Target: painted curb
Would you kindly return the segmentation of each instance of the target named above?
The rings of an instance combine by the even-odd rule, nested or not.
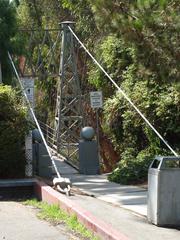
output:
[[[67,212],[70,214],[76,214],[77,217],[80,222],[84,224],[87,228],[91,230],[97,235],[101,237],[102,239],[107,240],[130,240],[125,235],[119,232],[112,228],[112,226],[96,218],[96,217],[86,210],[82,208],[76,204],[66,196],[59,193],[43,182],[38,180],[37,181],[34,186],[34,190],[37,197],[41,200],[46,202],[50,204],[57,204]]]

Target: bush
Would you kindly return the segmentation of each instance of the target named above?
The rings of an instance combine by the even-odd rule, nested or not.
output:
[[[147,177],[147,171],[149,160],[154,158],[155,155],[172,155],[172,153],[168,150],[164,144],[133,109],[129,107],[121,95],[118,94],[110,99],[106,100],[104,110],[105,122],[107,131],[110,133],[117,150],[120,154],[120,161],[118,167],[110,177],[110,181],[120,182],[125,184],[145,181]],[[179,87],[177,84],[169,84],[158,86],[153,85],[152,80],[148,83],[145,81],[140,81],[133,84],[133,90],[131,90],[130,81],[126,80],[123,84],[125,91],[153,125],[162,135],[175,150],[178,153],[180,149],[180,130],[179,125],[180,115],[179,106],[180,102]]]
[[[23,105],[20,94],[9,86],[0,85],[0,178],[13,178],[24,177],[25,167],[25,161],[24,144],[25,136],[29,129],[29,123],[27,119],[27,109]]]
[[[120,161],[118,166],[109,177],[109,180],[115,182],[125,184],[142,183],[147,180],[148,168],[154,157],[154,156],[149,149],[142,151],[136,156],[136,154],[134,148],[128,148],[123,152],[121,161]]]

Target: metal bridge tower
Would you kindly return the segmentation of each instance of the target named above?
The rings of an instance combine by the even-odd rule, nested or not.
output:
[[[57,94],[56,110],[55,123],[56,139],[57,151],[61,154],[67,158],[67,160],[76,165],[78,164],[78,157],[77,157],[79,137],[80,137],[80,131],[83,126],[82,96],[81,91],[80,84],[77,71],[77,65],[75,55],[74,45],[74,41],[73,36],[69,29],[69,25],[71,28],[74,22],[61,22],[62,30],[62,40],[60,61],[59,76],[60,76],[58,85]]]

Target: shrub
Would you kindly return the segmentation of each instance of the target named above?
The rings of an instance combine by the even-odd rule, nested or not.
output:
[[[20,94],[9,86],[0,85],[0,178],[13,178],[24,177],[25,167],[25,163],[24,144],[25,136],[29,129],[29,123],[27,119],[27,109],[23,105]]]
[[[104,112],[106,128],[110,133],[117,150],[120,152],[120,161],[118,167],[110,177],[110,180],[123,183],[141,182],[147,178],[147,171],[149,159],[153,159],[155,155],[172,155],[172,152],[164,152],[168,150],[165,145],[145,123],[133,109],[128,106],[121,95],[117,94],[117,96],[107,100],[105,104]],[[173,84],[157,86],[153,85],[152,80],[148,83],[145,81],[140,81],[134,84],[132,91],[128,80],[123,82],[123,87],[130,97],[153,125],[176,151],[179,152],[180,147],[179,143],[180,137],[180,130],[179,126],[180,114],[179,107],[180,101],[179,88],[177,84]]]
[[[109,176],[109,180],[112,181],[119,183],[126,184],[141,183],[147,180],[147,178],[148,168],[154,157],[154,156],[149,149],[144,150],[140,152],[136,157],[136,154],[134,148],[128,148],[122,153],[122,158],[118,165],[118,168],[115,169],[113,173]]]

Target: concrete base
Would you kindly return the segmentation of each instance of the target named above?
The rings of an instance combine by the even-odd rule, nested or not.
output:
[[[6,187],[4,188],[11,187],[23,187],[30,186],[34,186],[35,182],[36,184],[36,179],[34,178],[30,178],[26,179],[0,179],[0,188]]]
[[[52,177],[52,163],[50,158],[45,147],[42,143],[36,143],[34,144],[33,145],[33,161],[35,164],[36,171],[36,175],[41,176],[39,177],[50,178]]]
[[[0,200],[10,200],[25,199],[34,197],[34,185],[36,181],[35,179],[12,179],[10,180],[0,180]]]
[[[95,141],[80,141],[79,146],[79,170],[81,174],[89,175],[93,175],[98,174],[100,173],[100,169],[98,155],[98,151],[97,142]]]

